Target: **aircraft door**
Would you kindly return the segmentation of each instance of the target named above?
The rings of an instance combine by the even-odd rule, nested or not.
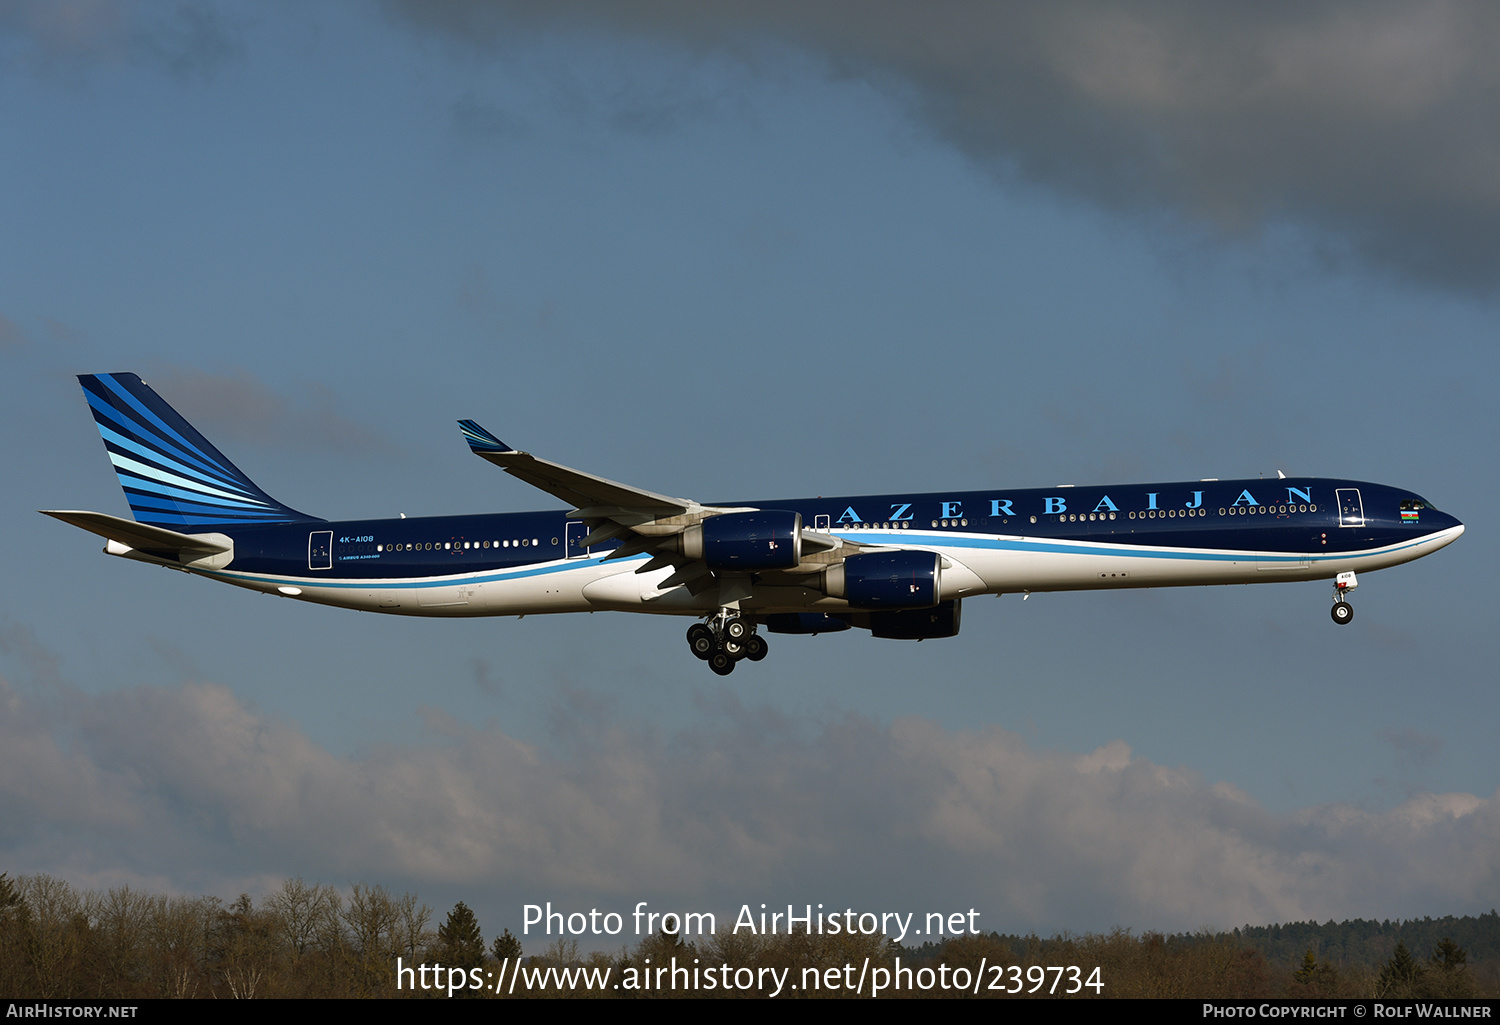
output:
[[[1339,527],[1361,527],[1365,525],[1365,520],[1362,509],[1362,500],[1358,489],[1337,489],[1337,496],[1339,507]]]
[[[308,569],[313,570],[324,570],[331,569],[332,535],[333,531],[315,531],[309,533],[308,554]]]
[[[580,544],[590,531],[587,524],[579,521],[570,521],[566,523],[565,538],[565,553],[567,558],[581,558],[589,555],[589,549]]]
[[[826,532],[830,530],[830,514],[819,514],[815,516],[814,525],[814,530],[820,532]]]

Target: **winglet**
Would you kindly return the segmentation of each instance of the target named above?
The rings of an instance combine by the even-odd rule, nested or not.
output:
[[[479,454],[495,452],[510,452],[514,450],[478,424],[472,420],[461,420],[457,422],[472,451]]]

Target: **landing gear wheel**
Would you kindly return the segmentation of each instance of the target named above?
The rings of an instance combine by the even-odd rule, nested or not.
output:
[[[745,641],[727,639],[723,642],[722,649],[732,660],[737,661],[747,656],[747,647]]]
[[[692,625],[687,632],[687,639],[693,654],[700,659],[706,660],[710,658],[716,646],[716,641],[710,629],[702,623]]]
[[[754,634],[745,640],[745,657],[751,661],[757,662],[765,658],[768,652],[768,643],[758,635]]]
[[[738,641],[744,639],[750,632],[749,625],[742,618],[736,617],[728,619],[724,626],[724,632],[727,639]]]
[[[720,650],[714,652],[708,659],[710,667],[717,675],[726,676],[733,672],[735,665],[735,660],[724,651]]]
[[[1334,622],[1340,625],[1346,625],[1352,621],[1354,614],[1354,610],[1350,604],[1342,600],[1335,603],[1332,607],[1331,612],[1331,616]]]

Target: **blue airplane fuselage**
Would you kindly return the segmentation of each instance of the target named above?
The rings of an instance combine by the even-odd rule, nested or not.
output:
[[[1010,489],[722,503],[716,505],[795,511],[811,528],[864,544],[934,551],[973,572],[983,584],[964,588],[963,596],[994,593],[1321,579],[1346,570],[1368,571],[1412,560],[1454,540],[1463,525],[1408,491],[1364,482],[1317,478],[1286,478],[1032,489]],[[301,597],[401,614],[448,615],[524,612],[526,602],[479,596],[527,580],[548,581],[546,609],[620,607],[618,596],[590,602],[583,590],[601,576],[633,572],[646,557],[601,562],[619,546],[616,540],[579,548],[584,526],[561,511],[282,524],[225,530],[234,540],[233,563],[208,575],[258,589],[301,586]],[[414,591],[466,586],[481,588],[461,601],[423,603]],[[764,608],[786,611],[803,608],[835,609],[847,602],[810,595]],[[714,605],[709,599],[669,606],[685,613]],[[640,611],[667,610],[644,599]],[[381,604],[379,590],[401,597]]]
[[[328,522],[298,511],[267,495],[135,374],[81,375],[80,382],[135,519],[77,510],[48,513],[106,538],[108,552],[295,599],[396,615],[475,616],[611,610],[691,616],[704,620],[687,631],[691,650],[723,675],[740,659],[760,660],[767,650],[757,631],[814,633],[858,627],[889,638],[948,637],[959,632],[961,599],[990,594],[1333,579],[1335,622],[1350,623],[1357,574],[1408,562],[1444,547],[1463,533],[1463,524],[1413,492],[1360,481],[1300,477],[1027,489],[994,489],[704,504],[615,482],[510,448],[472,420],[459,425],[473,453],[573,507],[558,511]]]

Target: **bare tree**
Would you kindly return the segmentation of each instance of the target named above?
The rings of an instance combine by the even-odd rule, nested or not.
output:
[[[276,936],[280,926],[273,913],[256,910],[248,894],[243,895],[216,916],[209,950],[215,976],[222,979],[235,999],[253,999],[265,976],[275,967],[278,958]]]
[[[220,908],[218,899],[158,896],[149,899],[146,920],[148,941],[153,953],[148,970],[157,996],[175,999],[186,999],[196,996],[205,971],[209,933]]]
[[[88,925],[82,902],[78,894],[66,881],[43,874],[19,878],[19,887],[30,914],[23,942],[23,956],[28,972],[30,993],[45,999],[74,992],[76,970],[87,939]]]
[[[425,904],[418,904],[416,895],[407,891],[397,903],[397,923],[394,938],[395,953],[415,961],[420,955],[424,955],[434,940],[434,935],[428,928],[432,908]]]
[[[347,947],[343,952],[342,962],[347,971],[346,983],[355,995],[366,996],[386,991],[392,983],[392,968],[397,952],[396,937],[402,911],[384,886],[369,887],[361,883],[355,883],[341,917],[346,926]]]
[[[337,890],[331,886],[308,884],[299,877],[287,879],[265,902],[277,915],[285,943],[298,958],[328,941],[338,930],[338,917],[342,902]]]

